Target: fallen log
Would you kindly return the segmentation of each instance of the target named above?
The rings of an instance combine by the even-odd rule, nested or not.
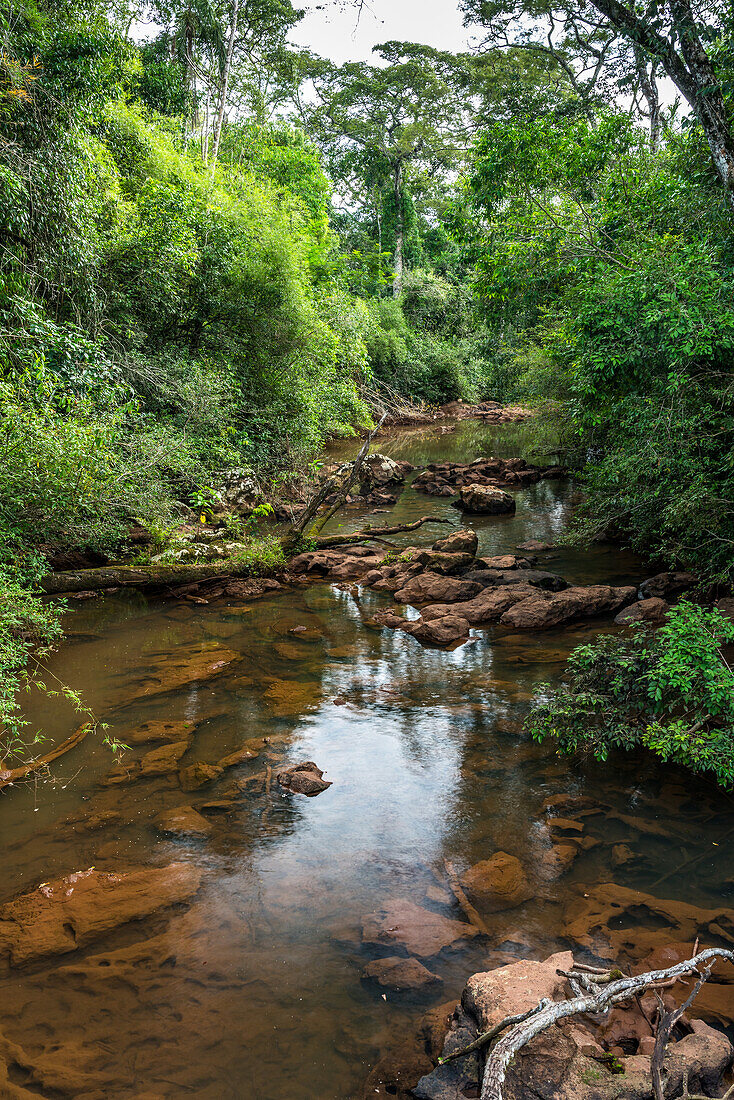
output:
[[[110,588],[123,587],[141,588],[196,583],[215,579],[249,575],[248,568],[240,563],[219,562],[208,564],[128,566],[109,566],[58,572],[49,574],[40,581],[42,592],[47,595],[56,595],[85,591],[97,591]]]

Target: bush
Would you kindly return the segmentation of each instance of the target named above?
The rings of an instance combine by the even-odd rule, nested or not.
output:
[[[560,687],[543,686],[537,691],[528,725],[533,736],[540,741],[552,736],[558,743],[560,753],[585,753],[605,762],[613,749],[632,750],[643,746],[666,762],[674,762],[697,772],[710,773],[724,788],[734,785],[734,675],[721,652],[722,646],[734,642],[734,624],[717,611],[707,611],[686,600],[671,608],[666,623],[656,631],[637,625],[630,635],[602,635],[591,644],[575,648],[568,661],[566,682]]]

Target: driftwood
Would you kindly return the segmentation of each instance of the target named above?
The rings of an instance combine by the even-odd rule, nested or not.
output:
[[[368,525],[357,532],[349,534],[318,537],[314,540],[318,549],[328,548],[332,546],[347,545],[370,541],[381,542],[385,536],[397,533],[416,530],[426,523],[454,524],[450,518],[431,516],[424,516],[418,520],[409,523],[375,527]]]
[[[34,773],[39,772],[83,741],[94,726],[92,721],[79,727],[71,736],[44,755],[35,760],[11,770],[0,770],[0,789],[10,786]]]
[[[618,971],[611,971],[601,974],[588,968],[576,968],[567,975],[575,996],[567,1000],[540,1005],[523,1021],[517,1022],[511,1017],[472,1044],[472,1050],[485,1045],[501,1031],[511,1028],[495,1045],[487,1058],[481,1087],[481,1100],[502,1100],[502,1091],[509,1065],[514,1057],[531,1039],[559,1021],[578,1015],[606,1013],[614,1006],[646,990],[655,988],[688,975],[696,975],[695,995],[708,977],[713,960],[720,958],[734,963],[734,951],[721,948],[709,948],[689,959],[667,969],[649,972],[634,976],[613,977]],[[708,963],[702,973],[698,968]]]

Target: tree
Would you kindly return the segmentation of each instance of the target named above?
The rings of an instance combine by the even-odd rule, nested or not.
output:
[[[716,57],[717,41],[724,30],[727,8],[723,0],[656,0],[650,5],[637,0],[627,5],[618,0],[592,0],[589,8],[580,0],[563,0],[557,4],[536,0],[530,5],[520,0],[462,0],[467,19],[489,27],[488,45],[522,45],[526,48],[547,48],[577,84],[580,64],[592,67],[595,82],[602,73],[612,43],[621,38],[627,45],[627,67],[637,74],[650,106],[651,131],[656,141],[658,106],[655,85],[642,65],[645,57],[669,77],[689,105],[708,143],[717,177],[724,188],[729,204],[734,206],[734,135]],[[511,24],[529,15],[535,21],[533,31],[511,32]],[[541,36],[548,45],[541,46]]]

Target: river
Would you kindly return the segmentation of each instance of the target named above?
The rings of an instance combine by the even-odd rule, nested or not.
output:
[[[191,902],[125,926],[69,954],[11,970],[0,977],[0,1031],[39,1064],[68,1068],[88,1084],[32,1087],[28,1095],[263,1100],[340,1100],[390,1094],[367,1077],[389,1049],[414,1032],[426,1009],[457,999],[468,975],[507,955],[540,957],[564,945],[564,913],[570,890],[609,881],[649,891],[666,875],[663,895],[710,907],[727,903],[726,849],[715,845],[730,823],[731,799],[673,769],[661,769],[648,757],[615,758],[604,767],[557,759],[551,746],[535,746],[522,731],[522,718],[535,685],[558,677],[568,650],[610,624],[602,620],[534,634],[476,630],[469,644],[449,652],[427,649],[403,633],[366,626],[364,620],[391,601],[383,594],[317,584],[241,605],[232,600],[201,606],[131,595],[73,604],[65,619],[69,638],[52,662],[52,672],[76,688],[126,744],[148,723],[169,722],[192,739],[183,763],[218,760],[248,740],[261,751],[238,775],[312,758],[334,784],[315,799],[296,798],[259,779],[230,807],[206,809],[212,829],[203,839],[165,839],[151,824],[162,809],[215,802],[232,787],[234,769],[203,789],[182,795],[175,773],[102,786],[114,763],[107,749],[91,738],[56,766],[52,778],[5,792],[0,799],[3,851],[1,901],[49,879],[91,866],[114,871],[184,862],[200,868],[203,884]],[[486,917],[492,936],[460,939],[428,962],[440,982],[420,993],[386,992],[364,978],[363,968],[382,952],[361,942],[362,921],[396,898],[459,921],[465,918],[445,879],[447,861],[459,872],[499,850],[516,856],[532,871],[548,847],[543,804],[558,794],[582,795],[605,808],[586,825],[589,844],[566,874],[549,880],[521,907]],[[412,462],[522,455],[532,436],[533,424],[490,426],[467,420],[445,435],[435,428],[389,432],[378,449]],[[474,517],[482,555],[509,552],[529,537],[553,542],[565,529],[577,490],[571,481],[543,481],[519,493],[514,518]],[[647,575],[641,561],[611,545],[584,551],[562,549],[546,555],[547,565],[575,583],[630,583]],[[388,522],[400,522],[430,513],[457,516],[450,503],[405,489]],[[68,736],[75,719],[54,700],[34,704],[32,718],[55,736]],[[217,675],[189,683],[177,670],[203,653],[228,661]],[[620,841],[637,857],[614,869],[610,852]],[[364,512],[354,508],[333,521],[356,527]],[[355,442],[333,449],[333,457],[355,453]],[[129,762],[156,745],[134,745]],[[16,1066],[14,1081],[21,1086],[29,1072]],[[680,866],[700,855],[693,875]]]

